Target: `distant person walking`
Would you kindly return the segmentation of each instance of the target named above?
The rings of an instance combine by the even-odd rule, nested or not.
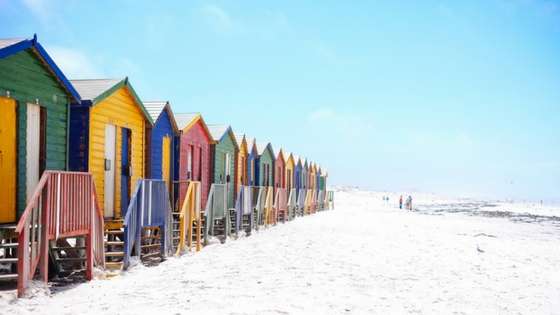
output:
[[[412,211],[412,197],[409,195],[406,201],[406,205],[408,210]]]
[[[402,209],[403,209],[403,196],[401,195],[399,199],[399,208]]]

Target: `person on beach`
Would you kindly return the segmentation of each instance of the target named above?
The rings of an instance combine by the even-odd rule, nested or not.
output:
[[[402,209],[403,207],[403,197],[401,194],[399,201],[399,208]]]

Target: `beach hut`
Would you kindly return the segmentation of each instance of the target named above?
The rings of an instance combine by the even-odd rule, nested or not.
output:
[[[302,161],[302,185],[303,189],[308,190],[309,188],[309,162],[305,157]]]
[[[172,185],[174,169],[174,156],[173,152],[175,137],[178,131],[176,121],[169,102],[165,101],[150,101],[144,103],[144,105],[154,123],[149,130],[150,137],[149,146],[150,155],[145,161],[149,161],[146,166],[146,177],[153,179],[159,179],[164,180],[170,193],[172,190]]]
[[[275,217],[276,221],[280,221],[285,222],[287,219],[287,202],[286,179],[286,171],[285,167],[286,161],[284,151],[282,148],[280,148],[276,157],[274,165],[275,165],[274,181],[275,185],[274,205]]]
[[[296,208],[295,215],[302,215],[304,208],[305,196],[306,192],[303,185],[303,169],[302,158],[298,156],[294,156],[295,168],[295,174],[294,178],[296,191],[297,195],[296,204]]]
[[[296,188],[295,181],[295,162],[294,157],[292,153],[287,153],[289,154],[284,154],[285,164],[285,186],[287,190],[288,191],[292,191],[291,190]]]
[[[295,155],[293,156],[294,164],[294,186],[298,192],[303,187],[302,182],[302,168],[303,168],[302,164],[302,160],[299,156]]]
[[[256,147],[258,156],[256,162],[256,181],[259,186],[268,187],[274,187],[274,176],[275,168],[274,170],[275,155],[271,143],[262,144],[264,143],[258,143]]]
[[[236,141],[239,145],[239,149],[237,157],[236,168],[236,187],[235,191],[239,192],[241,186],[248,186],[248,168],[249,164],[248,159],[248,149],[247,140],[245,135],[235,134]]]
[[[177,184],[175,187],[179,193],[179,200],[173,204],[176,207],[180,207],[186,193],[189,181],[196,181],[201,183],[201,209],[205,208],[211,183],[212,167],[211,145],[213,144],[213,139],[203,118],[199,113],[191,113],[181,114],[177,113],[175,115],[180,135],[180,143],[178,152],[179,168],[178,176],[176,179]]]
[[[161,211],[153,211],[139,225],[135,219],[149,214],[144,209],[152,209],[152,201],[165,205],[162,198],[167,199],[166,191],[162,184],[155,181],[146,182],[144,178],[147,157],[149,153],[147,142],[146,130],[153,125],[153,121],[127,77],[120,79],[88,79],[71,81],[81,97],[81,102],[71,106],[70,119],[70,137],[69,164],[71,171],[90,172],[93,176],[99,201],[105,220],[105,237],[107,241],[106,266],[112,269],[126,268],[128,261],[133,254],[143,259],[163,259],[165,242],[163,231],[168,209],[154,204]],[[158,234],[156,245],[150,240],[140,238],[144,232],[149,234]],[[149,251],[141,251],[141,246],[152,246]]]
[[[23,294],[38,270],[42,280],[46,282],[49,274],[49,259],[54,258],[54,270],[72,273],[86,267],[86,279],[92,279],[93,263],[103,264],[103,249],[93,248],[93,240],[102,235],[102,226],[94,226],[94,222],[98,223],[103,220],[96,208],[91,207],[92,202],[96,202],[91,175],[64,172],[67,170],[69,104],[81,102],[79,94],[34,36],[30,39],[0,39],[0,241],[1,245],[0,256],[0,281],[17,281],[18,297]],[[62,253],[56,243],[61,245],[72,237],[85,251],[67,244]],[[67,264],[71,252],[73,260],[72,264]],[[53,198],[44,198],[48,191]],[[53,222],[59,222],[55,230]]]
[[[262,144],[264,143],[257,143],[257,149],[258,157],[256,163],[256,181],[260,187],[261,186],[265,188],[265,192],[262,197],[264,201],[263,213],[259,216],[261,221],[258,223],[266,225],[273,224],[276,222],[276,215],[274,212],[274,177],[275,167],[274,169],[275,155],[271,143]]]
[[[20,217],[36,187],[44,170],[65,170],[67,166],[67,129],[69,105],[80,101],[80,96],[35,38],[31,39],[0,39],[0,201],[0,224],[15,223]]]
[[[129,204],[131,193],[135,190],[137,181],[145,176],[146,142],[145,131],[147,127],[153,123],[152,119],[127,78],[121,79],[101,79],[71,80],[73,84],[82,98],[81,103],[72,105],[70,116],[70,170],[74,171],[89,172],[93,174],[101,207],[107,224],[115,223],[119,227]]]
[[[285,177],[286,189],[288,197],[288,219],[292,219],[295,215],[296,206],[297,202],[297,191],[295,183],[295,164],[294,155],[291,153],[285,153],[284,156],[286,162],[285,165]]]
[[[248,186],[260,186],[257,180],[258,158],[259,155],[256,140],[255,138],[246,137],[248,149],[247,162]]]
[[[213,164],[212,171],[213,183],[218,184],[225,184],[227,193],[227,209],[233,209],[235,205],[235,187],[236,169],[237,157],[239,150],[239,146],[231,127],[227,125],[208,125],[208,128],[213,139],[213,145],[212,143],[211,148],[213,159]]]
[[[276,155],[274,165],[275,165],[274,180],[274,186],[276,189],[281,188],[286,188],[286,175],[285,177],[286,170],[285,166],[286,162],[285,158],[284,151],[281,147]]]

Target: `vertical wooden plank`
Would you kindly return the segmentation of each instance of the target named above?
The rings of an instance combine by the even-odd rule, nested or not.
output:
[[[16,104],[15,100],[0,97],[0,182],[2,185],[0,192],[0,223],[10,223],[16,221],[16,180],[17,176],[16,155],[16,129],[17,127]]]
[[[40,167],[40,154],[41,140],[40,107],[37,105],[27,104],[27,134],[26,153],[27,151],[26,162],[27,167],[26,172],[27,202],[32,195],[39,181]]]
[[[105,158],[103,166],[105,170],[104,172],[105,176],[104,181],[104,216],[108,218],[114,218],[115,184],[116,160],[116,127],[113,125],[107,124],[105,128]]]

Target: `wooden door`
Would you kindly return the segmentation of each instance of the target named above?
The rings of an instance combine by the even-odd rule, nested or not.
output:
[[[121,173],[120,194],[121,205],[120,209],[121,216],[124,217],[128,208],[130,202],[131,188],[131,179],[132,173],[131,154],[132,150],[131,143],[131,135],[132,131],[127,128],[121,128],[121,154],[120,175]]]
[[[164,138],[163,136],[162,147],[162,159],[161,163],[162,167],[162,178],[166,183],[169,190],[170,187],[170,183],[171,167],[170,169],[171,161],[170,157],[171,155],[171,138],[167,136],[165,136]]]
[[[107,218],[113,218],[114,216],[115,191],[116,153],[116,126],[107,124],[105,128],[105,162],[104,169],[105,167],[104,178],[104,216]]]
[[[26,143],[26,188],[27,196],[26,200],[29,201],[33,194],[39,181],[40,171],[41,138],[41,108],[37,105],[31,104],[27,104]]]
[[[0,188],[0,219],[0,223],[11,223],[16,221],[16,177],[17,173],[16,160],[16,145],[17,141],[16,134],[17,119],[16,112],[16,104],[15,100],[0,97]]]

